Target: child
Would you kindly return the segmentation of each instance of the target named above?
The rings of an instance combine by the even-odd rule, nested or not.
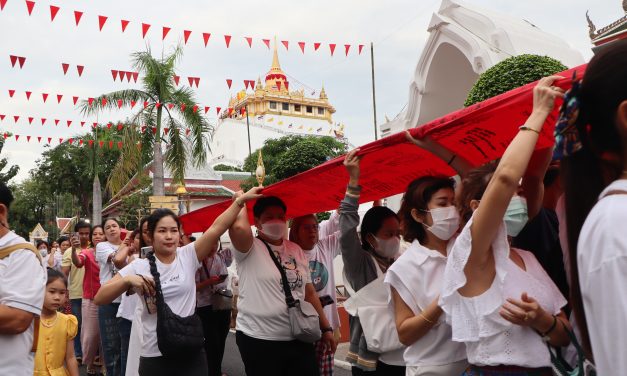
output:
[[[53,269],[48,269],[48,277],[39,330],[38,345],[35,358],[34,376],[60,376],[64,375],[79,376],[78,364],[74,354],[73,338],[77,335],[78,322],[76,317],[58,312],[65,302],[67,289],[67,280],[61,272]]]

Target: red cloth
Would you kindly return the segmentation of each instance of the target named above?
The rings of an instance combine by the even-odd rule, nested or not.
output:
[[[534,82],[447,115],[410,130],[412,136],[420,138],[427,135],[452,152],[462,156],[476,167],[489,161],[499,158],[518,131],[518,127],[526,121],[532,110]],[[405,134],[401,132],[360,147],[361,163],[360,183],[363,188],[359,202],[365,202],[402,193],[410,182],[419,177],[429,175],[441,175],[452,176],[456,173],[446,163],[430,153],[406,141]],[[342,164],[345,156],[340,156],[321,165],[266,188],[263,195],[276,195],[286,202],[289,218],[307,214],[336,209],[344,195],[348,176]],[[187,232],[204,232],[213,222],[232,202],[226,201],[181,216],[181,222]],[[558,105],[555,110],[548,118],[537,145],[538,149],[551,147],[554,141],[553,132],[558,113]],[[560,73],[564,78],[554,84],[568,90],[574,72],[581,78],[586,64]],[[249,214],[253,206],[249,203]]]
[[[99,270],[99,266],[95,258],[95,249],[86,249],[77,255],[83,263],[83,267],[85,268],[85,272],[83,282],[83,298],[86,299],[94,299],[94,298],[100,287]]]

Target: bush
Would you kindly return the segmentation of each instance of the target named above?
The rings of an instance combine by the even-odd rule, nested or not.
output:
[[[564,70],[569,69],[559,61],[550,57],[526,54],[507,58],[490,68],[480,75],[479,78],[470,91],[464,104],[466,107],[493,97],[508,91]]]
[[[213,170],[216,171],[228,171],[239,172],[243,172],[243,170],[242,169],[235,166],[228,165],[224,164],[220,164],[213,166]]]

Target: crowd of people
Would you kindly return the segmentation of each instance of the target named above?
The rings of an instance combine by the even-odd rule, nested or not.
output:
[[[288,227],[288,209],[280,197],[264,196],[262,186],[235,194],[229,206],[198,239],[185,233],[177,216],[167,209],[159,209],[142,219],[137,229],[128,234],[115,218],[106,218],[101,226],[78,222],[71,236],[33,246],[8,228],[12,192],[4,185],[0,185],[0,375],[78,375],[79,364],[86,365],[87,374],[125,375],[219,375],[233,308],[237,309],[235,338],[247,375],[332,375],[340,328],[334,259],[340,255],[344,265],[342,278],[349,299],[342,303],[349,315],[350,337],[347,359],[356,375],[617,375],[627,368],[627,235],[621,229],[627,221],[627,49],[626,41],[607,46],[590,61],[583,79],[566,92],[553,84],[564,77],[552,76],[540,80],[534,89],[533,110],[500,159],[475,168],[462,155],[450,152],[428,138],[407,140],[443,159],[458,173],[458,179],[441,176],[420,176],[408,185],[398,213],[376,202],[360,219],[360,160],[365,157],[356,148],[343,159],[349,178],[344,198],[328,220],[319,224],[315,215],[292,218]],[[558,99],[563,101],[555,133],[555,150],[535,148]],[[238,276],[236,305],[226,278],[234,261]],[[228,232],[231,244],[223,249],[219,238]]]

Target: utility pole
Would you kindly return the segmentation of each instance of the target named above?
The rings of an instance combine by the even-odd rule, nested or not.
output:
[[[371,66],[372,88],[373,109],[374,123],[374,132],[375,140],[378,140],[377,123],[376,105],[375,86],[374,60],[373,44],[371,41],[370,45],[371,61]]]

